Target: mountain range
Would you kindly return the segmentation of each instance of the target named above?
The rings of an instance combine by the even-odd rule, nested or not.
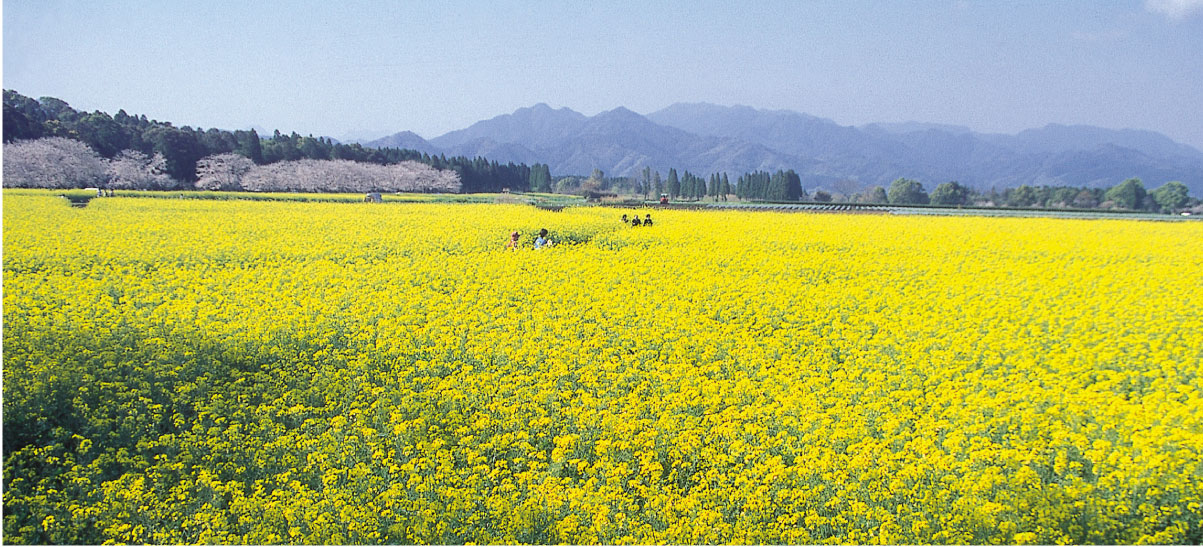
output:
[[[704,176],[725,171],[733,178],[748,171],[792,169],[799,173],[806,188],[861,189],[903,177],[918,179],[929,187],[952,180],[980,189],[1015,187],[1023,184],[1110,187],[1129,177],[1140,177],[1149,189],[1174,179],[1185,183],[1194,195],[1203,195],[1203,152],[1155,132],[1053,124],[1012,135],[978,133],[961,126],[911,122],[842,126],[830,120],[791,111],[695,103],[679,103],[643,116],[621,106],[589,117],[567,108],[554,109],[543,103],[519,109],[428,140],[408,131],[362,144],[373,147],[398,147],[451,156],[484,157],[504,163],[546,163],[555,176],[588,174],[596,167],[611,176],[631,176],[648,166],[665,174],[670,167]]]

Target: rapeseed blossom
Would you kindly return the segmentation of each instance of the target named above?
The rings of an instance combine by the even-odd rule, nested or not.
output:
[[[4,201],[4,532],[8,542],[165,543],[774,543],[1199,543],[1203,478],[1203,224],[1098,220],[942,218],[657,210],[655,227],[632,229],[605,208],[569,208],[557,213],[518,205],[299,203],[99,199],[77,210],[44,193],[6,193]],[[530,240],[545,227],[557,245],[534,252]],[[504,250],[512,230],[522,233],[518,253]]]

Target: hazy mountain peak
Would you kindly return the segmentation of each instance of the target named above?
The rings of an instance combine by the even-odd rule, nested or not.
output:
[[[395,134],[363,143],[364,146],[375,148],[395,148],[415,150],[426,153],[437,154],[437,148],[427,141],[418,135],[410,131],[402,131]]]
[[[622,106],[600,113],[594,118],[634,119],[647,120],[644,116]]]
[[[525,116],[560,116],[581,119],[585,118],[586,116],[567,107],[554,108],[543,102],[527,107],[517,108],[512,114],[504,114],[496,117],[493,119],[502,118],[509,116],[514,116],[518,117]]]
[[[568,108],[553,109],[545,103],[539,103],[530,107],[519,108],[510,114],[503,114],[490,119],[478,122],[467,128],[451,132],[431,140],[433,144],[445,148],[455,148],[485,137],[491,138],[500,143],[519,143],[532,144],[536,147],[549,143],[575,130],[586,121],[587,117]]]

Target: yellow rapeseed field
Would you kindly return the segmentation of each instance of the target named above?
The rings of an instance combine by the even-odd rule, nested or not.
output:
[[[624,226],[617,208],[569,208],[557,213],[518,205],[299,203],[103,198],[77,210],[49,194],[5,193],[3,208],[4,539],[10,543],[773,543],[1203,543],[1203,223],[639,210],[654,217],[653,227]],[[530,241],[544,227],[558,245],[534,251]],[[511,230],[521,231],[522,250],[504,249]]]

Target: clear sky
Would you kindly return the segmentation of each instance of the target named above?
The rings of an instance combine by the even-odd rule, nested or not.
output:
[[[82,110],[125,111],[183,125],[239,129],[253,126],[341,138],[411,130],[427,138],[538,102],[591,114],[621,106],[646,114],[677,102],[703,102],[805,112],[851,126],[872,122],[918,121],[966,125],[977,131],[1011,133],[1052,123],[1155,130],[1203,150],[1203,0],[875,1],[539,1],[192,1],[8,0],[3,3],[3,86],[26,95],[57,97]]]

